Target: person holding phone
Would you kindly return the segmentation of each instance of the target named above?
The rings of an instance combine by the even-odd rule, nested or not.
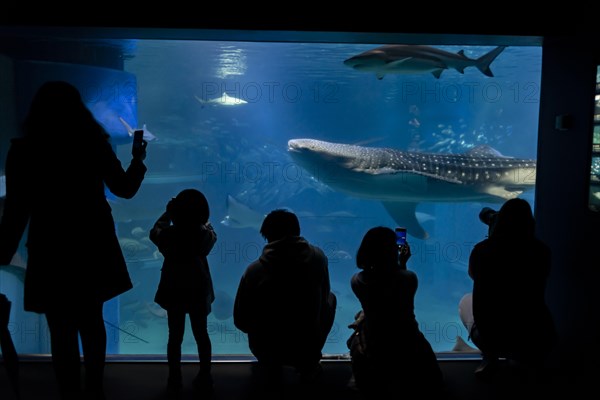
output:
[[[363,238],[356,255],[356,265],[361,271],[351,277],[351,289],[362,305],[364,327],[360,334],[364,335],[366,355],[362,365],[353,365],[354,380],[358,389],[368,395],[384,398],[397,395],[404,391],[409,395],[418,389],[420,394],[439,394],[443,387],[443,376],[432,347],[420,330],[414,312],[414,299],[418,286],[418,279],[416,273],[407,269],[407,262],[411,256],[410,246],[405,240],[405,230],[395,230],[381,226],[370,229]]]
[[[124,168],[114,151],[108,134],[84,103],[77,88],[66,81],[51,81],[43,83],[35,94],[23,124],[22,137],[12,139],[6,161],[6,193],[4,213],[0,222],[0,266],[9,264],[27,228],[27,263],[24,288],[24,310],[45,315],[50,334],[52,360],[62,400],[81,397],[79,337],[83,351],[85,371],[84,389],[89,399],[105,399],[103,385],[107,339],[103,316],[103,304],[133,287],[116,233],[115,224],[105,193],[107,187],[115,196],[128,199],[136,195],[145,176],[146,143],[132,150],[132,158],[128,168]],[[81,232],[93,232],[91,238]]]

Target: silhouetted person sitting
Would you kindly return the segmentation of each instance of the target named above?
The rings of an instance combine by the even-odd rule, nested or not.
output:
[[[327,258],[321,249],[311,244],[301,236],[299,222],[295,214],[287,210],[277,209],[266,215],[260,230],[261,235],[267,240],[259,259],[250,264],[241,278],[234,304],[234,323],[237,328],[248,334],[250,350],[257,359],[260,372],[266,375],[267,382],[277,387],[280,382],[283,365],[295,367],[303,381],[309,381],[320,373],[321,352],[333,324],[337,299],[330,289],[330,284]]]
[[[196,389],[205,393],[212,392],[211,362],[212,348],[207,328],[207,317],[211,310],[211,305],[215,298],[207,257],[217,240],[217,236],[209,221],[209,206],[206,197],[197,189],[185,189],[168,203],[165,211],[155,223],[150,232],[150,240],[156,244],[164,258],[161,276],[154,301],[167,311],[169,334],[167,348],[167,355],[169,371],[168,382],[168,389],[171,394],[177,394],[182,388],[181,349],[184,336],[186,314],[189,314],[192,331],[197,347],[200,363],[200,369],[193,382]]]
[[[115,230],[115,224],[106,198],[105,185],[117,197],[131,198],[137,193],[145,174],[146,141],[134,154],[126,171],[114,152],[107,133],[86,106],[76,88],[67,82],[54,81],[43,84],[35,95],[23,126],[23,137],[12,140],[6,159],[6,195],[4,212],[0,224],[0,265],[9,264],[28,225],[27,247],[28,253],[24,289],[24,310],[45,314],[50,332],[52,358],[61,395],[63,399],[77,398],[80,391],[80,367],[79,336],[83,350],[85,370],[85,390],[91,398],[104,398],[103,379],[107,339],[103,316],[103,303],[133,288]]]
[[[418,278],[414,272],[407,269],[406,263],[411,254],[409,245],[397,246],[395,231],[386,227],[374,227],[365,234],[356,255],[356,265],[362,270],[351,277],[351,288],[361,304],[364,315],[364,327],[360,332],[364,337],[366,356],[360,359],[352,359],[356,387],[369,398],[389,398],[418,393],[424,397],[428,394],[438,394],[443,388],[443,376],[438,364],[436,356],[430,344],[420,330],[414,312],[414,299],[418,285]]]
[[[550,249],[535,236],[535,222],[530,205],[526,200],[515,198],[504,203],[496,218],[494,229],[488,238],[476,244],[470,254],[468,274],[473,280],[473,293],[472,300],[474,323],[470,332],[471,340],[482,351],[483,361],[475,372],[479,378],[488,378],[496,369],[499,356],[514,360],[523,366],[535,368],[543,366],[555,340],[556,334],[552,317],[545,301],[546,282],[551,268],[551,258]]]

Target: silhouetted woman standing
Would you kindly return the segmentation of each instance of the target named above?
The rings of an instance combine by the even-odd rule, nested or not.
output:
[[[103,385],[106,345],[106,333],[103,317],[103,303],[129,290],[132,286],[115,230],[115,225],[105,193],[105,185],[117,197],[132,198],[140,187],[146,171],[144,163],[146,142],[132,160],[128,168],[124,170],[109,141],[109,135],[96,120],[83,102],[77,89],[67,82],[54,81],[43,84],[35,95],[24,123],[23,137],[12,140],[6,162],[6,197],[4,213],[0,226],[0,265],[9,263],[28,224],[27,244],[28,256],[24,290],[24,310],[45,314],[50,332],[52,358],[62,399],[77,398],[80,391],[80,360],[78,334],[81,338],[85,369],[85,390],[91,398],[104,398]]]

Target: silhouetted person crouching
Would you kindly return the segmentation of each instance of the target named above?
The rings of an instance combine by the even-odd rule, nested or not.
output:
[[[351,277],[351,288],[361,304],[364,315],[364,327],[358,334],[363,335],[364,353],[359,355],[351,352],[355,382],[359,390],[369,398],[391,398],[418,394],[425,398],[429,395],[439,394],[443,389],[443,376],[432,347],[420,330],[414,312],[414,300],[418,286],[418,279],[415,273],[407,269],[406,264],[411,255],[409,244],[397,246],[395,231],[386,227],[374,227],[367,232],[363,238],[356,255],[356,266],[362,270]]]
[[[277,209],[269,213],[264,220],[259,233],[268,241],[259,258],[248,266],[240,281],[234,304],[234,323],[237,328],[248,334],[249,346],[251,351],[256,358],[261,372],[265,374],[269,383],[279,385],[283,366],[294,366],[303,380],[310,380],[320,373],[321,352],[333,324],[337,299],[330,289],[330,284],[327,258],[321,249],[311,244],[301,236],[299,222],[295,214],[287,210]]]
[[[551,258],[550,249],[535,236],[535,222],[530,205],[525,199],[516,198],[506,201],[497,215],[494,228],[488,238],[476,244],[470,254],[468,274],[473,280],[472,306],[474,323],[470,332],[471,340],[482,351],[483,361],[475,372],[479,378],[489,378],[497,368],[499,356],[514,360],[526,368],[536,369],[543,367],[555,341],[556,335],[553,319],[545,301],[546,282],[551,268]]]

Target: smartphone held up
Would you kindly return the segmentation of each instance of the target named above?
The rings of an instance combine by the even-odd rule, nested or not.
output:
[[[136,149],[140,149],[142,147],[143,139],[143,135],[144,131],[142,130],[135,130],[133,136],[133,146],[132,150],[135,151]]]
[[[396,243],[399,247],[401,246],[405,246],[407,243],[407,232],[406,228],[402,227],[397,227],[396,229],[395,227],[396,239]]]
[[[132,155],[135,158],[140,158],[143,160],[145,157],[145,146],[143,136],[145,131],[141,130],[135,130],[133,134]]]

